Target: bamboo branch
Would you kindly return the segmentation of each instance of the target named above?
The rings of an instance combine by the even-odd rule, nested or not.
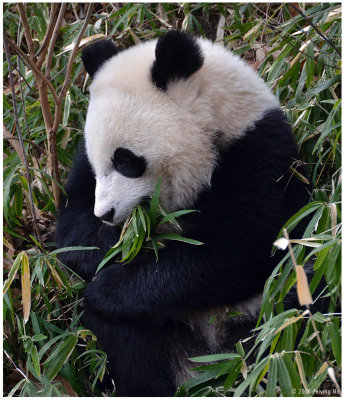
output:
[[[39,96],[47,137],[49,170],[52,177],[52,187],[56,206],[58,207],[60,198],[60,189],[57,183],[60,182],[56,137],[58,130],[62,112],[63,99],[66,95],[71,78],[73,63],[80,44],[81,40],[84,35],[91,17],[93,8],[93,4],[89,3],[83,25],[76,39],[67,64],[65,78],[60,92],[58,96],[49,78],[55,43],[62,24],[67,4],[62,3],[55,24],[54,19],[57,13],[58,7],[52,9],[47,32],[43,43],[39,51],[40,55],[38,62],[36,63],[33,57],[28,57],[11,38],[6,37],[7,42],[17,53],[29,67],[33,72],[38,86]],[[23,25],[26,25],[27,39],[28,43],[32,42],[23,4],[19,7],[22,18]],[[48,96],[48,87],[52,94],[55,104],[54,119],[51,111]],[[46,72],[44,75],[41,69],[45,58],[46,62]],[[53,31],[51,39],[49,40],[48,30]]]
[[[63,85],[61,91],[55,104],[54,122],[52,127],[48,132],[48,149],[50,156],[50,162],[52,169],[52,175],[59,183],[59,175],[57,153],[57,149],[56,136],[58,129],[61,117],[63,100],[66,95],[71,76],[72,68],[75,56],[79,48],[80,42],[85,32],[92,14],[93,4],[91,3],[88,8],[82,28],[80,31],[76,40],[67,65],[66,73]],[[60,193],[60,189],[53,181],[53,189],[55,201],[57,206],[59,205]],[[48,57],[49,59],[49,52]]]
[[[48,87],[53,97],[55,102],[59,101],[58,100],[58,97],[54,88],[52,84],[42,73],[37,67],[34,61],[23,52],[16,44],[13,40],[4,33],[4,39],[6,35],[6,40],[7,42],[13,49],[22,59],[33,72],[35,76],[43,80],[43,81]]]
[[[84,23],[74,44],[67,66],[66,74],[63,86],[61,92],[59,96],[59,100],[62,101],[62,100],[66,94],[70,79],[71,75],[71,72],[75,56],[79,48],[79,45],[82,38],[83,37],[89,22],[92,12],[93,8],[93,4],[91,3],[90,2],[85,18]]]
[[[52,33],[55,26],[58,13],[58,3],[52,3],[51,7],[50,18],[48,24],[47,30],[44,37],[42,44],[36,55],[37,58],[38,56],[37,63],[37,68],[41,68],[45,58],[47,54],[49,44],[52,37]]]
[[[16,128],[18,133],[19,141],[21,146],[23,159],[27,177],[28,187],[30,199],[31,210],[35,229],[38,240],[41,242],[41,239],[37,224],[36,214],[31,185],[31,178],[29,166],[27,158],[25,152],[23,137],[21,131],[18,114],[16,99],[14,82],[13,77],[13,71],[10,54],[9,52],[7,38],[4,33],[4,43],[5,53],[8,65],[10,83],[11,87],[13,102],[13,107],[16,124]]]
[[[29,52],[30,58],[34,61],[36,57],[35,52],[34,46],[30,29],[29,25],[25,11],[24,6],[22,3],[18,3],[17,8],[23,25],[25,38],[26,40]]]
[[[10,356],[5,349],[3,350],[6,356],[10,361],[13,365],[16,370],[22,375],[27,382],[30,382],[28,378],[23,371],[22,371],[18,368],[13,360]]]
[[[5,125],[3,125],[3,135],[4,139],[11,141],[14,140],[18,141],[20,140],[19,137],[15,136],[12,136],[8,129],[7,129]],[[44,148],[43,148],[33,141],[32,140],[23,138],[23,141],[31,144],[44,155],[46,155],[46,152]],[[22,149],[19,150],[22,151]],[[18,152],[17,149],[16,151]]]
[[[25,166],[25,162],[24,157],[23,150],[19,143],[15,142],[13,144],[12,139],[18,139],[18,140],[20,139],[16,137],[12,137],[11,132],[10,133],[4,125],[3,127],[3,137],[9,141],[11,146],[12,146],[19,157],[20,160],[23,166]]]
[[[293,3],[288,4],[303,17],[314,29],[319,35],[321,37],[335,50],[340,57],[342,56],[341,52],[337,46],[320,31],[320,30],[313,22],[301,9],[296,7]]]
[[[30,90],[32,90],[32,89],[31,85],[30,85],[22,74],[19,68],[15,67],[12,68],[20,75],[20,76],[22,80],[23,80]],[[21,56],[17,55],[18,58],[21,58],[19,57]],[[20,82],[20,79],[19,80]]]
[[[49,46],[46,62],[46,77],[49,79],[53,54],[55,44],[60,28],[62,24],[65,12],[67,5],[66,3],[62,3],[61,6],[57,20],[53,31]]]

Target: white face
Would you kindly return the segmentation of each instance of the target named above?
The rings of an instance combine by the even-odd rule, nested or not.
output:
[[[88,156],[96,176],[95,216],[101,217],[108,213],[107,220],[114,224],[121,222],[143,198],[151,196],[158,178],[162,176],[161,201],[168,211],[191,207],[204,186],[209,185],[217,156],[213,143],[215,131],[223,133],[216,143],[221,148],[225,148],[234,140],[245,134],[246,129],[262,118],[265,111],[279,106],[275,98],[253,70],[237,57],[208,41],[199,39],[204,57],[203,67],[189,78],[170,82],[166,92],[159,91],[151,82],[150,73],[155,57],[156,41],[149,41],[121,52],[104,63],[96,74],[90,87],[91,97],[85,129]],[[112,160],[117,149],[124,149],[131,152],[130,162],[126,167],[115,168]],[[135,157],[145,161],[145,170],[139,168]],[[134,166],[135,173],[130,176],[123,173]]]
[[[100,218],[113,209],[112,222],[108,221],[103,221],[109,224],[117,224],[124,220],[132,211],[134,207],[147,197],[151,196],[155,186],[154,180],[147,177],[135,178],[135,182],[130,179],[123,176],[116,171],[107,175],[103,175],[96,179],[95,203],[94,214]]]
[[[191,120],[189,113],[177,106],[163,93],[152,87],[152,90],[146,90],[144,95],[102,87],[98,83],[97,87],[90,86],[91,98],[86,121],[85,131],[88,156],[96,176],[95,206],[94,211],[95,215],[111,224],[117,224],[125,219],[139,203],[152,196],[158,177],[162,176],[161,201],[168,211],[172,211],[191,206],[202,188],[209,184],[215,161],[215,155],[211,148],[211,140]],[[101,218],[107,214],[108,218]]]

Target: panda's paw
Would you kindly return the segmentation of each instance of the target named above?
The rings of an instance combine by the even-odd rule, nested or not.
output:
[[[84,292],[86,307],[95,311],[107,317],[115,316],[128,317],[135,317],[146,312],[144,299],[142,298],[140,289],[137,291],[136,279],[135,275],[129,266],[125,266],[118,264],[112,264],[101,270],[87,286]]]

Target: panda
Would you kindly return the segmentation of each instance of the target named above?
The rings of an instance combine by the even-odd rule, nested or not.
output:
[[[56,237],[58,246],[96,246],[98,250],[65,252],[61,258],[62,262],[77,272],[86,282],[83,324],[95,333],[101,348],[107,353],[109,373],[116,385],[116,396],[173,396],[178,386],[192,376],[190,357],[231,351],[238,340],[248,337],[258,315],[264,283],[281,258],[281,253],[271,254],[272,245],[283,224],[309,200],[308,187],[289,172],[289,168],[299,157],[293,134],[276,98],[255,71],[242,60],[218,44],[177,31],[169,31],[155,40],[150,40],[120,52],[110,40],[102,40],[85,48],[82,57],[85,68],[92,80],[85,129],[85,139],[78,151],[67,182],[66,193],[59,210]],[[96,274],[96,269],[106,253],[118,240],[120,232],[119,224],[131,213],[133,208],[151,196],[160,176],[162,180],[161,201],[168,212],[189,208],[200,211],[180,218],[183,235],[203,242],[202,247],[174,241],[166,242],[157,262],[153,253],[144,251],[126,265],[112,261]],[[235,318],[227,317],[230,310],[243,312]]]

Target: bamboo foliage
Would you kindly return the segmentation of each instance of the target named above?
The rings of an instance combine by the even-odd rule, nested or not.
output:
[[[84,23],[75,41],[67,64],[64,81],[58,94],[57,90],[50,81],[51,66],[54,48],[57,36],[62,24],[67,4],[65,3],[51,5],[47,31],[42,44],[39,49],[35,49],[33,37],[33,32],[29,25],[24,4],[18,3],[17,7],[24,33],[28,54],[9,37],[5,36],[5,39],[13,50],[19,55],[27,66],[32,72],[35,78],[39,94],[39,99],[45,127],[47,140],[48,158],[49,171],[53,179],[52,184],[53,192],[56,206],[59,204],[60,194],[60,189],[58,183],[60,183],[59,163],[57,152],[57,144],[56,137],[60,122],[63,102],[67,92],[70,81],[72,68],[75,56],[78,50],[80,42],[88,25],[92,12],[93,6],[90,2],[87,12]],[[50,105],[48,91],[49,91],[55,104],[54,114]],[[57,13],[59,6],[60,8],[59,13],[56,19]]]

